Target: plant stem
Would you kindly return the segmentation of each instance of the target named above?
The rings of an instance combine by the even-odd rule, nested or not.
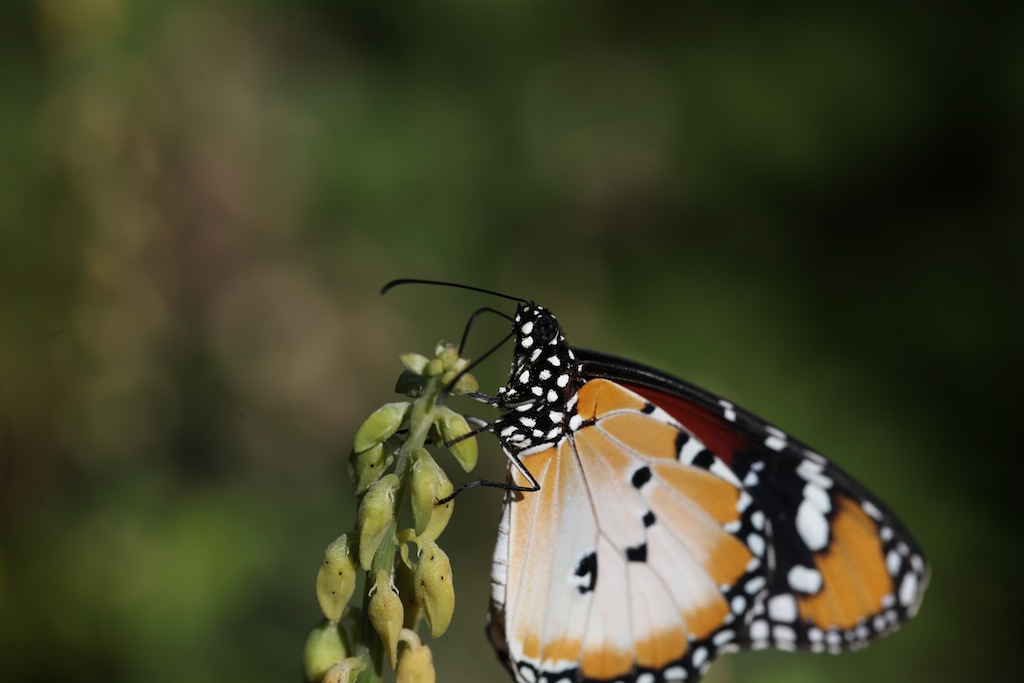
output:
[[[409,430],[403,443],[396,454],[395,473],[400,482],[395,498],[392,520],[384,539],[374,555],[363,595],[362,616],[358,640],[357,653],[367,652],[370,663],[358,676],[357,683],[380,683],[383,679],[385,653],[384,646],[369,620],[369,585],[379,570],[384,570],[393,575],[395,559],[398,548],[397,531],[401,512],[407,497],[411,479],[412,452],[416,448],[423,447],[435,417],[437,399],[443,387],[439,377],[427,379],[422,396],[413,402],[409,415]]]

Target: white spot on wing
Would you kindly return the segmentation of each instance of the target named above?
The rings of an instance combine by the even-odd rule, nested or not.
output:
[[[790,570],[787,576],[787,581],[792,589],[799,592],[810,595],[816,594],[820,589],[822,585],[822,576],[818,570],[800,565],[795,565]]]
[[[687,671],[682,667],[678,666],[674,666],[664,670],[663,677],[666,682],[673,683],[685,681],[687,677]]]
[[[691,464],[695,456],[699,453],[704,450],[704,445],[697,438],[690,438],[683,446],[679,454],[679,459],[682,463]]]
[[[738,488],[742,486],[740,482],[733,472],[720,460],[716,458],[709,467],[709,471]]]
[[[908,572],[901,583],[898,596],[900,604],[906,607],[912,603],[916,595],[918,582],[917,577],[914,573]]]
[[[815,552],[823,550],[828,545],[829,529],[827,521],[823,514],[809,502],[805,500],[800,504],[795,521],[797,530],[801,538],[810,550]]]
[[[871,501],[865,500],[861,504],[863,510],[871,517],[877,521],[881,521],[882,517],[882,513]]]
[[[753,595],[759,592],[766,584],[765,578],[761,576],[755,576],[746,583],[745,590],[749,595]]]
[[[770,618],[775,621],[791,623],[797,620],[797,605],[793,596],[789,594],[780,594],[771,598],[768,602],[767,610]]]
[[[775,645],[780,649],[786,650],[790,650],[795,647],[796,637],[796,633],[791,627],[784,625],[776,625],[772,630],[772,634],[775,641]]]
[[[833,481],[823,473],[823,464],[806,459],[801,461],[796,470],[797,474],[807,481],[815,484],[825,489],[831,488]]]
[[[894,550],[890,550],[886,557],[886,564],[888,573],[893,576],[896,575],[902,563],[900,555]]]
[[[765,517],[763,512],[759,510],[756,510],[751,514],[750,519],[751,525],[756,529],[761,530],[764,526]]]
[[[824,513],[828,513],[831,509],[831,502],[826,490],[812,483],[809,483],[804,486],[803,493],[804,498],[814,504],[817,509]]]

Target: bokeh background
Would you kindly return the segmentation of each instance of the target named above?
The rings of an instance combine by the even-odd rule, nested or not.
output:
[[[1019,667],[1022,324],[1024,31],[1020,11],[977,4],[726,4],[502,1],[16,0],[0,4],[0,675],[3,681],[299,681],[302,642],[319,615],[312,587],[323,546],[353,524],[346,455],[361,418],[391,397],[400,351],[429,352],[438,339],[458,339],[470,310],[496,301],[465,292],[409,288],[380,298],[378,288],[393,277],[434,277],[495,288],[543,302],[558,313],[573,342],[654,363],[733,399],[803,438],[869,484],[904,517],[933,561],[933,581],[917,621],[866,651],[839,657],[761,653],[724,657],[712,670],[709,682],[997,680]],[[479,490],[464,495],[442,543],[452,555],[459,601],[453,629],[434,646],[440,681],[504,681],[481,629],[500,494]],[[498,320],[481,323],[468,349],[480,353],[503,333]],[[478,373],[486,388],[500,385],[508,356],[501,352]],[[500,476],[505,459],[485,439],[479,475]]]

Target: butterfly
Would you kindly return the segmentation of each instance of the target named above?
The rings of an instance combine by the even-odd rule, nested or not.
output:
[[[894,630],[918,611],[930,574],[921,550],[904,525],[874,494],[816,451],[731,402],[659,370],[629,360],[570,346],[553,314],[539,304],[458,284],[519,301],[509,336],[515,343],[509,379],[494,397],[477,396],[501,412],[486,428],[495,434],[509,460],[508,479],[492,567],[490,607],[487,632],[503,663],[519,683],[698,681],[718,655],[741,650],[769,648],[835,652],[857,649]]]

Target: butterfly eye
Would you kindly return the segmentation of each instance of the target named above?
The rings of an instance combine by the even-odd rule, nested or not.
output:
[[[538,319],[535,325],[534,331],[534,335],[537,345],[544,345],[551,341],[558,333],[558,322],[551,316],[545,316]]]

